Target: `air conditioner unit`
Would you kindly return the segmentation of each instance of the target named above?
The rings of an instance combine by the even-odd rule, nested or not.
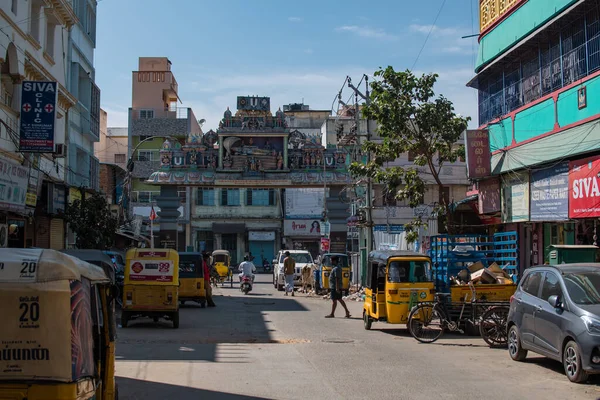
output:
[[[6,248],[8,244],[8,226],[5,224],[0,224],[0,248]]]
[[[66,157],[67,153],[67,145],[65,144],[56,144],[55,147],[54,157],[57,158],[62,158]]]

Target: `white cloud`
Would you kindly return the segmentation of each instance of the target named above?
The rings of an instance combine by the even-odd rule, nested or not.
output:
[[[409,26],[409,30],[413,33],[425,36],[431,32],[430,39],[435,37],[435,41],[430,40],[428,44],[432,48],[437,52],[456,55],[473,55],[476,51],[476,37],[462,39],[463,33],[468,31],[460,27],[442,27],[434,25],[427,25],[413,24]]]
[[[427,25],[413,24],[409,26],[410,31],[418,33],[427,34],[431,31],[431,34],[435,36],[448,36],[448,35],[452,36],[458,34],[458,29],[453,27],[443,28],[433,25]]]
[[[383,29],[376,29],[365,26],[349,25],[337,27],[335,30],[339,32],[351,33],[361,37],[377,39],[382,40],[395,40],[399,38],[394,35],[386,33]]]
[[[288,20],[291,22],[303,22],[304,19],[300,17],[288,17]]]

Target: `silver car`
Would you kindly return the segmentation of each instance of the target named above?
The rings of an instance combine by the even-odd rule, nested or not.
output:
[[[553,266],[548,265],[527,269],[511,301],[507,327],[508,331],[508,349],[510,357],[517,362],[525,359],[529,350],[544,356],[562,362],[567,376],[572,382],[580,383],[588,380],[588,374],[600,374],[600,264],[564,264]]]

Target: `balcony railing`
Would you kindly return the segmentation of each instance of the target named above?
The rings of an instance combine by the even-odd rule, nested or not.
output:
[[[189,108],[179,107],[167,107],[163,108],[144,108],[132,109],[132,118],[135,120],[160,119],[188,119],[189,112]]]
[[[507,13],[526,0],[480,0],[480,31],[482,34],[491,27]]]

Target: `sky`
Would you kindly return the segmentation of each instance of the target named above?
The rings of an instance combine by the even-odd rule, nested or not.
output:
[[[336,97],[347,75],[357,84],[365,73],[370,77],[379,68],[391,65],[397,70],[411,69],[417,74],[434,72],[440,75],[434,91],[452,100],[459,115],[473,117],[470,126],[476,126],[477,92],[464,86],[473,77],[477,38],[460,38],[478,33],[478,0],[344,0],[306,0],[300,1],[248,0],[99,0],[97,16],[96,81],[101,90],[101,107],[108,112],[108,127],[127,127],[127,111],[131,104],[132,71],[137,69],[139,57],[167,56],[172,63],[172,71],[178,82],[181,107],[191,107],[198,119],[206,119],[202,130],[216,129],[228,105],[234,112],[238,95],[270,96],[272,112],[284,104],[304,102],[312,109],[326,110],[337,107]],[[346,102],[353,93],[346,87],[341,95]]]

